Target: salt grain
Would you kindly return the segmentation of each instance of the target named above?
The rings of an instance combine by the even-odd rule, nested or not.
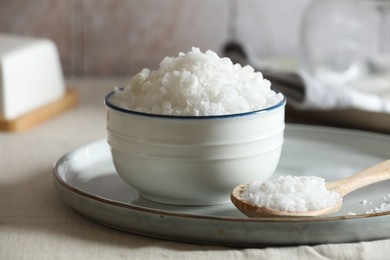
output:
[[[204,53],[197,48],[193,48],[189,53],[179,53],[178,57],[166,57],[161,61],[158,71],[144,69],[132,78],[129,83],[123,90],[116,88],[111,100],[113,104],[123,108],[146,113],[170,115],[200,116],[234,114],[255,111],[270,107],[280,103],[283,99],[282,95],[271,90],[271,82],[263,78],[262,72],[255,72],[251,66],[242,67],[238,64],[233,64],[229,58],[221,58],[214,52],[209,50]]]
[[[366,214],[379,213],[379,212],[390,211],[390,201],[389,203],[390,194],[386,194],[388,195],[382,197],[382,203],[378,206],[373,208],[366,211]],[[372,205],[372,203],[369,204]]]
[[[323,209],[324,208],[330,207],[341,201],[342,199],[339,193],[328,191],[325,185],[325,180],[321,178],[313,176],[282,176],[275,180],[262,182],[251,182],[248,186],[241,194],[242,199],[257,205],[284,211],[299,212],[304,212]]]
[[[379,212],[390,211],[390,203],[383,202],[377,207],[375,207],[366,211],[366,214],[379,213]]]

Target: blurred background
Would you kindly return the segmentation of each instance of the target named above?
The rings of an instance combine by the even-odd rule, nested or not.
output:
[[[69,85],[79,85],[85,83],[69,81],[75,79],[102,79],[123,77],[118,84],[123,85],[130,77],[144,68],[157,69],[160,61],[166,56],[176,56],[180,52],[188,52],[193,46],[205,51],[210,49],[222,56],[228,56],[244,65],[249,64],[262,71],[266,78],[271,80],[273,88],[283,92],[288,98],[287,121],[319,124],[378,131],[390,134],[390,0],[232,0],[77,0],[0,0],[0,33],[50,38],[58,47],[63,72]]]
[[[32,1],[18,0],[0,0],[0,32],[42,37],[51,39],[58,45],[63,69],[66,76],[118,76],[134,74],[145,67],[156,68],[160,60],[165,56],[176,56],[179,51],[188,52],[193,45],[203,50],[212,49],[221,55],[225,44],[231,40],[239,39],[246,51],[257,58],[279,55],[295,55],[298,48],[298,32],[302,14],[310,0],[241,0],[237,1],[229,0],[113,0],[36,0]]]

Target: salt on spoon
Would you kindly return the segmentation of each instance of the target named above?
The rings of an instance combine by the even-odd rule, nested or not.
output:
[[[250,217],[315,217],[330,214],[338,211],[342,205],[342,197],[355,190],[368,185],[390,179],[390,159],[361,171],[354,175],[344,179],[324,184],[328,192],[329,198],[328,196],[329,201],[333,201],[335,203],[326,203],[325,207],[318,208],[318,205],[305,210],[297,209],[292,210],[282,205],[283,203],[276,201],[279,199],[283,199],[282,196],[273,197],[279,207],[274,208],[264,205],[269,203],[258,204],[250,202],[246,199],[243,199],[242,194],[247,191],[249,184],[243,184],[236,187],[231,194],[231,200],[233,203],[241,212]],[[300,188],[303,192],[307,187],[303,187]],[[323,198],[314,198],[314,200],[320,200]],[[318,196],[317,191],[313,196]],[[322,192],[320,196],[325,195]],[[309,185],[312,185],[309,180]],[[301,185],[305,185],[303,182]]]

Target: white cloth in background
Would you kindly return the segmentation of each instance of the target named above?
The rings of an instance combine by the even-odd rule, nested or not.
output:
[[[294,57],[276,57],[263,60],[255,58],[254,54],[250,53],[248,62],[257,70],[262,72],[265,78],[269,79],[272,83],[272,87],[286,95],[288,99],[288,103],[301,110],[322,110],[327,111],[341,109],[353,109],[370,112],[385,113],[390,113],[390,75],[386,75],[374,77],[365,81],[360,81],[360,86],[357,88],[345,87],[341,86],[340,80],[333,79],[331,84],[322,82],[303,70],[299,68],[299,61]],[[329,79],[335,76],[330,75],[322,75],[322,77]],[[379,90],[372,86],[377,84]],[[365,91],[358,90],[358,88],[365,89]]]
[[[298,108],[307,109],[315,109],[326,110],[350,108],[366,111],[373,112],[390,113],[390,98],[376,94],[369,93],[350,88],[331,85],[325,85],[308,74],[303,72],[298,72],[303,81],[304,93],[305,93],[301,101],[294,100],[294,98],[291,98],[292,104]],[[389,83],[389,93],[390,91],[390,81]]]

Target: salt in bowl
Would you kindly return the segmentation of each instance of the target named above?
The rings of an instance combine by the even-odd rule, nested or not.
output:
[[[172,116],[141,113],[121,108],[113,104],[110,99],[114,92],[110,92],[106,97],[105,101],[107,112],[107,136],[110,147],[115,168],[124,181],[139,191],[140,196],[153,201],[161,203],[179,205],[210,205],[230,202],[230,193],[235,186],[255,180],[261,181],[269,178],[273,173],[279,161],[282,148],[285,124],[284,117],[286,99],[271,107],[256,111],[238,114],[215,116]]]

